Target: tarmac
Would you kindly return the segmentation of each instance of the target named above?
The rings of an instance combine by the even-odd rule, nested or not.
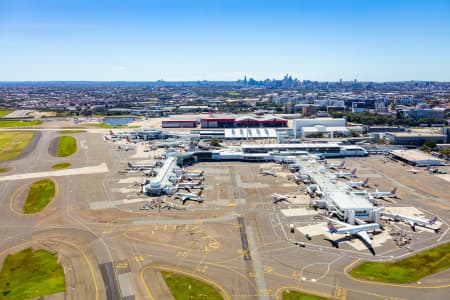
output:
[[[373,236],[376,256],[371,255],[358,239],[344,239],[336,249],[327,239],[337,239],[326,234],[322,211],[310,210],[304,184],[296,185],[291,179],[291,173],[280,165],[270,163],[212,162],[198,163],[187,170],[205,170],[205,201],[201,203],[192,202],[184,206],[185,210],[140,210],[146,196],[139,194],[140,173],[121,175],[128,161],[150,159],[160,154],[153,151],[117,151],[117,144],[102,141],[106,130],[90,130],[86,133],[73,134],[80,146],[74,155],[64,158],[56,158],[48,152],[51,141],[59,135],[58,129],[41,129],[39,138],[24,156],[17,160],[1,163],[1,167],[9,167],[11,171],[0,176],[0,261],[7,255],[28,247],[48,249],[57,253],[66,273],[66,292],[48,296],[45,299],[171,299],[159,270],[174,271],[200,279],[212,285],[227,299],[278,299],[284,289],[296,289],[324,295],[336,299],[447,299],[450,292],[449,272],[445,271],[423,279],[420,283],[401,285],[367,282],[353,279],[348,273],[355,264],[362,260],[391,261],[449,241],[450,199],[448,181],[426,172],[415,174],[408,172],[408,167],[391,161],[385,163],[382,156],[346,159],[348,168],[358,167],[358,178],[371,177],[369,190],[388,190],[397,185],[399,197],[396,202],[382,201],[384,207],[409,212],[411,207],[428,216],[437,215],[442,224],[442,232],[437,234],[418,228],[415,233],[405,224],[392,222],[384,224],[385,231]],[[17,208],[25,191],[33,181],[45,177],[52,177],[57,185],[57,196],[42,212],[34,215],[23,215]],[[393,236],[400,231],[412,238],[412,243],[403,247],[396,246]],[[271,193],[295,195],[291,203],[273,204]],[[66,170],[51,171],[51,165],[68,161],[72,166]],[[259,168],[274,170],[278,177],[259,175]],[[162,197],[166,201],[180,205],[179,201],[169,197]],[[297,229],[293,234],[289,232],[289,224],[294,224]],[[310,241],[305,237],[306,233],[313,235]],[[306,247],[299,247],[296,242],[303,242]]]

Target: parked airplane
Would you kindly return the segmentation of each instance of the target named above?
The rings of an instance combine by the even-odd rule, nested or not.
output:
[[[320,197],[322,196],[322,192],[319,186],[320,185],[315,184],[311,184],[307,186],[306,191],[310,196],[310,197],[314,198],[316,195]]]
[[[359,188],[366,187],[368,184],[369,178],[367,178],[363,181],[351,181],[347,183],[347,185],[350,189],[353,188]]]
[[[407,171],[412,173],[415,174],[419,173],[422,171],[417,169],[416,169],[412,167],[411,168],[411,169]]]
[[[345,161],[340,162],[342,163],[332,163],[328,164],[328,168],[331,169],[344,169]]]
[[[198,178],[204,176],[204,171],[202,170],[201,172],[197,172],[197,173],[194,172],[190,173],[186,173],[182,174],[182,177],[188,179]]]
[[[423,218],[411,217],[407,216],[398,214],[393,214],[383,213],[383,216],[387,217],[392,220],[397,221],[401,221],[410,225],[413,231],[415,231],[415,227],[416,225],[432,229],[437,233],[439,232],[440,228],[432,227],[432,225],[436,224],[436,223],[438,219],[436,216],[429,220],[421,219]]]
[[[353,225],[335,220],[332,221],[344,226],[343,228],[336,228],[330,219],[327,225],[330,233],[333,234],[338,234],[355,235],[362,239],[368,246],[372,247],[371,239],[367,231],[372,230],[372,231],[380,229],[380,224],[376,223],[365,224],[359,225]]]
[[[153,164],[133,164],[129,162],[128,163],[128,167],[131,169],[136,169],[143,170],[148,169],[152,169],[156,166]]]
[[[368,194],[370,198],[376,198],[378,199],[388,197],[397,197],[396,195],[397,187],[396,187],[391,190],[392,191],[386,192],[381,192],[376,189],[375,192],[369,192]]]
[[[273,171],[260,169],[260,174],[264,175],[268,175],[272,176],[277,177],[276,173]]]
[[[201,203],[203,202],[203,198],[201,196],[203,191],[199,191],[198,193],[177,193],[175,194],[175,198],[177,198],[181,200],[183,204],[184,205],[186,201],[190,200],[191,201],[195,201]]]
[[[356,168],[354,169],[350,172],[343,172],[341,171],[337,173],[333,173],[332,176],[335,176],[337,178],[352,177],[356,177]]]
[[[129,147],[130,146],[126,146],[124,147],[119,145],[117,149],[117,151],[123,151],[127,152],[131,150],[135,150],[134,149]]]
[[[177,184],[177,188],[183,188],[188,187],[186,188],[197,187],[201,187],[199,186],[203,187],[203,180],[196,182],[181,182]]]
[[[282,195],[274,193],[273,195],[272,193],[273,203],[278,203],[284,201],[289,202],[287,203],[291,203],[292,202],[287,199],[289,199],[289,195]]]

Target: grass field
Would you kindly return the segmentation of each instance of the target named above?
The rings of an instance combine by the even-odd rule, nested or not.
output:
[[[126,128],[128,127],[124,125],[114,126],[109,125],[102,123],[96,123],[94,124],[86,124],[84,125],[90,126],[102,128],[108,129],[121,128]]]
[[[31,141],[34,135],[34,132],[0,132],[0,161],[9,160],[13,159],[17,157],[24,151]]]
[[[42,121],[40,120],[20,121],[22,120],[0,120],[0,128],[13,127],[17,127],[36,126],[42,124]]]
[[[5,116],[14,111],[12,110],[0,110],[0,118]]]
[[[5,259],[0,275],[0,299],[30,299],[65,291],[65,280],[63,267],[57,261],[56,255],[44,250],[38,250],[33,252],[31,248],[28,248],[12,255],[8,255]]]
[[[287,290],[283,292],[282,297],[283,300],[326,300],[329,298],[326,298],[314,295],[296,291]]]
[[[36,213],[42,211],[55,196],[55,183],[50,179],[42,179],[44,180],[37,181],[32,184],[23,208],[23,213],[27,214],[31,214]]]
[[[168,286],[170,291],[176,300],[208,299],[209,300],[223,300],[223,298],[217,290],[202,281],[197,280],[190,277],[185,276],[175,273],[171,272],[161,271],[162,274]]]
[[[71,164],[66,162],[64,163],[59,163],[52,166],[51,168],[56,170],[61,169],[67,168],[71,166]]]
[[[357,278],[361,279],[384,282],[397,283],[407,283],[416,282],[422,278],[450,268],[450,243],[448,243],[443,245],[424,251],[405,259],[399,261],[386,263],[370,262],[365,262],[357,266],[351,271],[351,275]]]
[[[61,157],[65,157],[69,156],[73,154],[77,151],[77,142],[75,138],[71,136],[60,136],[59,138],[57,151],[56,156]]]
[[[82,133],[86,133],[87,131],[88,130],[78,129],[72,129],[68,130],[64,130],[63,129],[62,134],[71,134]]]
[[[6,168],[0,167],[0,173],[2,173],[8,171],[8,169]]]

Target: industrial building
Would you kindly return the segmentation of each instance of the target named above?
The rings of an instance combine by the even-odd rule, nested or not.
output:
[[[282,118],[271,116],[259,118],[257,118],[249,116],[245,116],[236,119],[236,127],[287,127],[288,125],[288,120]]]
[[[432,141],[438,144],[442,144],[447,142],[447,136],[443,134],[434,133],[428,132],[385,132],[385,137],[391,144],[400,145],[410,145],[419,146],[423,145],[427,141]]]
[[[388,153],[394,158],[414,166],[438,166],[443,162],[439,159],[429,154],[422,151],[415,149],[410,150],[393,150]]]
[[[324,127],[341,127],[341,128],[346,126],[346,119],[342,118],[316,118],[312,119],[297,119],[293,120],[294,136],[297,138],[301,138],[303,132],[302,128],[307,127],[323,126]]]
[[[162,123],[162,128],[195,128],[197,127],[197,123],[196,120],[163,120]]]

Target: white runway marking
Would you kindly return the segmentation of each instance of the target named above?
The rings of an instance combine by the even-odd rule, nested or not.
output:
[[[55,177],[66,176],[81,175],[88,174],[105,173],[109,171],[108,167],[107,167],[106,163],[101,163],[100,165],[94,166],[78,168],[69,169],[52,171],[38,172],[33,173],[17,174],[6,176],[0,177],[0,181],[6,181],[21,180],[38,178],[45,177]]]

